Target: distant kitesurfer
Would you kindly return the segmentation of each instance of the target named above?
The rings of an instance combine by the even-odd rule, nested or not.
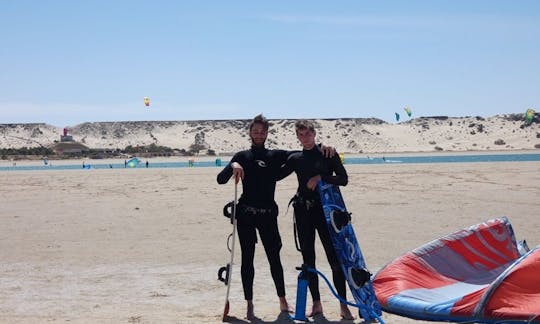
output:
[[[332,271],[334,285],[340,297],[346,300],[346,289],[345,278],[331,240],[317,188],[317,184],[321,179],[327,183],[344,186],[348,184],[348,176],[340,158],[337,154],[330,158],[325,158],[320,148],[315,142],[316,131],[312,122],[305,120],[298,120],[295,125],[296,134],[303,147],[302,151],[290,155],[282,170],[278,179],[282,179],[295,171],[298,179],[298,189],[293,199],[294,215],[304,264],[316,269],[315,262],[316,257],[315,250],[315,233],[318,233]],[[324,313],[320,297],[317,274],[309,272],[309,287],[313,301],[312,312],[307,316],[313,316]],[[350,320],[354,319],[346,303],[340,303],[340,314],[343,319]]]

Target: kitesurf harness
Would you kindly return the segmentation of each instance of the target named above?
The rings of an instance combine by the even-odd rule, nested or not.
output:
[[[309,211],[315,204],[320,203],[317,199],[307,199],[303,197],[297,192],[289,201],[287,209],[287,214],[289,208],[292,203],[293,207],[293,231],[295,242],[296,249],[301,253],[301,249],[298,240],[298,232],[296,224],[296,214],[294,211],[294,207],[300,206],[305,209]],[[346,211],[336,210],[331,211],[331,223],[333,228],[336,233],[338,233],[351,222],[351,213]]]
[[[316,204],[321,202],[314,198],[310,199],[306,199],[306,198],[302,196],[297,192],[289,201],[287,209],[287,214],[289,208],[292,203],[293,207],[293,231],[296,250],[300,252],[302,251],[299,243],[296,216],[294,209],[301,206],[309,211]]]

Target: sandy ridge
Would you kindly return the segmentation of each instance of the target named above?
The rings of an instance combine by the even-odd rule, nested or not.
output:
[[[371,118],[315,119],[318,133],[318,140],[336,147],[339,152],[350,153],[404,152],[522,150],[532,150],[540,147],[540,118],[527,126],[521,113],[487,117],[422,117],[394,124]],[[74,139],[92,148],[113,149],[131,146],[156,144],[177,149],[189,150],[190,145],[197,143],[222,155],[230,154],[243,149],[250,143],[246,132],[249,120],[205,120],[201,121],[160,121],[84,123],[68,128]],[[50,146],[60,139],[62,128],[44,124],[0,124],[0,148],[13,148],[42,146]],[[282,119],[271,120],[272,124],[267,144],[271,148],[295,149],[299,146],[294,134],[294,120]]]

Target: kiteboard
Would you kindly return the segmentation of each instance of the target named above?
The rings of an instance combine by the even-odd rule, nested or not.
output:
[[[332,242],[344,274],[357,306],[359,309],[359,315],[366,321],[379,320],[382,313],[381,306],[376,297],[371,280],[371,274],[367,269],[363,255],[358,243],[356,237],[351,221],[351,215],[347,210],[338,186],[319,181],[318,188],[326,221]]]
[[[227,319],[230,307],[229,300],[230,286],[231,282],[234,257],[237,224],[236,213],[237,201],[238,203],[237,194],[237,183],[235,183],[235,188],[234,201],[229,203],[224,207],[223,211],[223,215],[231,219],[231,223],[233,226],[232,233],[228,237],[227,242],[227,246],[229,250],[230,254],[230,262],[226,266],[222,267],[218,270],[218,280],[222,281],[227,287],[225,299],[225,303],[222,320],[224,323]],[[231,246],[229,246],[229,242],[232,240]]]

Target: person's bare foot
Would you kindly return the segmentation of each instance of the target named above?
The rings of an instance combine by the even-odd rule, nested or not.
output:
[[[285,297],[279,297],[280,305],[280,311],[283,312],[292,313],[294,312],[293,308],[289,305]]]
[[[342,303],[340,303],[340,310],[341,318],[344,320],[354,320],[355,318],[350,311],[347,305]]]
[[[254,310],[254,306],[251,300],[248,300],[247,303],[246,319],[250,321],[254,320],[255,318]]]
[[[312,312],[306,316],[311,317],[318,315],[322,315],[323,313],[322,303],[319,301],[313,301]]]

